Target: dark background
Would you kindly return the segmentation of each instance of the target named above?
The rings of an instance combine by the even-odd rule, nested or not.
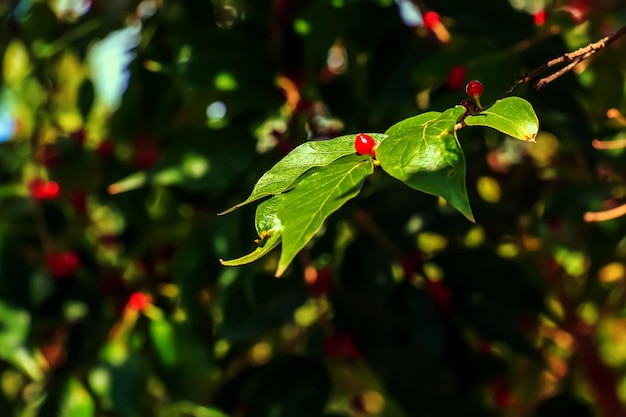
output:
[[[597,150],[591,140],[626,140],[626,49],[620,39],[539,92],[524,84],[514,92],[533,104],[541,123],[536,145],[524,143],[482,128],[463,128],[458,135],[467,160],[467,183],[476,225],[432,196],[415,191],[379,171],[368,179],[361,194],[336,213],[280,280],[273,277],[278,251],[249,266],[222,268],[217,259],[238,257],[254,249],[254,204],[223,217],[216,214],[247,197],[259,176],[302,141],[361,132],[383,132],[398,120],[430,110],[442,111],[465,99],[464,83],[477,78],[485,84],[484,103],[495,100],[530,69],[617,31],[626,21],[626,5],[614,0],[532,1],[230,0],[94,1],[16,1],[0,3],[2,70],[0,107],[0,415],[4,416],[248,416],[252,417],[383,416],[626,416],[622,400],[626,398],[625,219],[586,223],[583,213],[614,208],[626,199],[624,149]]]

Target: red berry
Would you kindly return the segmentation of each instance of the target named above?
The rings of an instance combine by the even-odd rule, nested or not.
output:
[[[77,254],[74,252],[52,252],[46,255],[46,262],[52,276],[56,278],[66,278],[79,268],[80,264]]]
[[[466,78],[467,72],[466,67],[462,66],[454,66],[449,70],[448,77],[448,87],[452,90],[459,90],[462,88]]]
[[[545,10],[541,10],[533,14],[533,19],[536,26],[544,26],[546,22],[547,18],[547,14]]]
[[[474,101],[470,99],[466,99],[461,101],[460,105],[464,106],[466,110],[466,111],[465,115],[472,114],[476,113],[476,105]]]
[[[435,308],[439,313],[443,315],[447,315],[451,314],[453,309],[452,302],[452,294],[450,290],[440,282],[427,281],[425,286],[425,290],[432,300],[434,304]]]
[[[466,86],[466,90],[467,94],[471,97],[479,97],[483,94],[484,88],[481,82],[477,80],[471,80]]]
[[[305,274],[305,277],[308,289],[311,295],[316,296],[328,295],[332,292],[333,288],[333,272],[331,268],[326,267],[318,269],[311,268],[309,273]]]
[[[142,292],[135,292],[131,294],[131,295],[127,303],[127,308],[131,310],[139,311],[140,312],[145,310],[151,302],[151,296],[146,294]]]
[[[356,152],[360,155],[371,154],[374,146],[375,142],[372,137],[366,134],[361,133],[356,136],[355,142],[355,146]]]
[[[60,190],[59,184],[54,181],[47,181],[40,178],[36,178],[29,181],[28,186],[31,195],[34,199],[39,200],[48,200],[55,199],[59,196]]]
[[[440,17],[438,13],[433,11],[428,11],[423,15],[423,19],[424,25],[427,28],[431,30],[438,24],[440,23]]]
[[[138,135],[134,140],[132,148],[132,159],[135,167],[142,170],[147,169],[154,165],[159,158],[161,153],[155,138],[149,135]]]
[[[73,207],[77,214],[84,215],[87,213],[87,194],[83,190],[75,189],[70,194],[69,199],[70,203]]]

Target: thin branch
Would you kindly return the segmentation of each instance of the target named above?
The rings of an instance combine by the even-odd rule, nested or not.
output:
[[[617,140],[609,141],[602,141],[597,139],[593,139],[592,142],[592,147],[596,149],[621,149],[626,148],[626,139]]]
[[[624,26],[613,34],[605,37],[594,43],[590,44],[575,51],[567,53],[557,58],[551,60],[545,64],[531,71],[521,78],[516,81],[509,90],[505,93],[505,97],[511,95],[516,88],[525,83],[528,83],[545,74],[553,70],[553,67],[563,64],[567,64],[565,66],[550,75],[540,79],[533,87],[538,90],[546,86],[575,67],[580,62],[592,56],[626,34],[626,26]]]
[[[584,220],[587,222],[597,222],[610,220],[626,215],[626,203],[617,207],[605,211],[595,212],[588,212],[584,213]]]

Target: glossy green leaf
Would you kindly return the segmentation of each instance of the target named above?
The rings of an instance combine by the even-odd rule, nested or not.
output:
[[[221,213],[225,214],[254,201],[268,196],[282,193],[291,189],[298,178],[311,169],[328,165],[342,157],[355,154],[354,144],[355,134],[343,136],[328,140],[316,141],[309,141],[297,147],[275,165],[260,178],[249,197],[244,201]],[[369,133],[377,143],[384,139],[385,135],[374,133]]]
[[[472,116],[468,116],[465,120],[466,125],[471,126],[483,126],[490,127],[517,139],[532,142],[534,142],[538,131],[538,119],[531,104],[527,101],[519,97],[507,97],[496,102],[485,110]]]
[[[368,155],[351,155],[343,158],[326,167],[314,169],[298,182],[297,187],[285,195],[277,211],[283,227],[283,245],[276,276],[281,276],[296,255],[314,236],[322,226],[326,218],[359,193],[365,178],[373,172],[373,159]]]
[[[388,173],[411,187],[423,192],[442,197],[471,221],[474,221],[467,194],[465,181],[466,165],[463,152],[457,140],[454,128],[457,121],[465,112],[464,106],[457,106],[442,113],[429,112],[402,121],[394,125],[385,133],[389,136],[378,147],[376,153],[382,167]]]
[[[259,236],[258,247],[251,253],[235,259],[226,261],[220,259],[221,265],[232,266],[237,266],[253,262],[268,254],[272,250],[281,242],[282,236],[282,226],[280,220],[277,215],[277,212],[283,199],[283,195],[277,195],[260,204],[257,208],[255,219],[256,229]]]

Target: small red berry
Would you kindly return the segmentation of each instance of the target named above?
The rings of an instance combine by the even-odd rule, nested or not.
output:
[[[483,84],[480,81],[476,80],[471,80],[466,86],[466,91],[469,96],[475,98],[479,97],[483,94],[484,90]]]
[[[541,10],[533,14],[533,19],[536,26],[544,26],[546,22],[547,18],[547,14],[545,10]]]
[[[371,154],[373,149],[375,145],[375,142],[372,137],[366,134],[361,133],[356,136],[355,143],[355,147],[357,154],[362,155]]]
[[[477,107],[474,101],[470,99],[466,99],[461,101],[460,105],[464,106],[466,110],[465,116],[466,115],[470,115],[475,113],[477,109]]]
[[[155,138],[149,135],[142,134],[135,137],[132,147],[132,160],[136,168],[143,170],[149,168],[155,164],[161,155],[161,152]]]
[[[87,213],[88,206],[87,199],[87,195],[84,190],[76,189],[70,193],[69,198],[70,203],[73,207],[77,214],[84,215]]]
[[[47,200],[56,199],[59,195],[60,191],[60,187],[58,183],[54,181],[47,181],[40,178],[36,178],[29,181],[28,186],[31,196],[36,200]]]
[[[452,294],[450,290],[444,285],[440,282],[427,281],[425,286],[425,290],[432,300],[437,311],[438,312],[443,315],[449,315],[453,312],[452,299]]]
[[[333,289],[333,272],[331,268],[325,267],[320,269],[310,268],[305,274],[305,278],[309,292],[314,296],[321,296],[330,294]]]
[[[465,81],[467,75],[467,71],[466,67],[462,66],[454,66],[450,68],[448,75],[448,87],[452,90],[456,91],[461,89]]]
[[[46,255],[46,262],[52,276],[59,279],[68,277],[79,268],[80,264],[78,256],[75,252],[51,252]]]
[[[438,13],[433,11],[427,11],[423,16],[423,18],[424,26],[428,29],[432,30],[436,25],[440,23],[440,17]]]
[[[133,310],[141,312],[145,310],[151,302],[151,296],[146,294],[142,292],[135,292],[131,294],[129,299],[127,303],[127,307],[129,310]]]

